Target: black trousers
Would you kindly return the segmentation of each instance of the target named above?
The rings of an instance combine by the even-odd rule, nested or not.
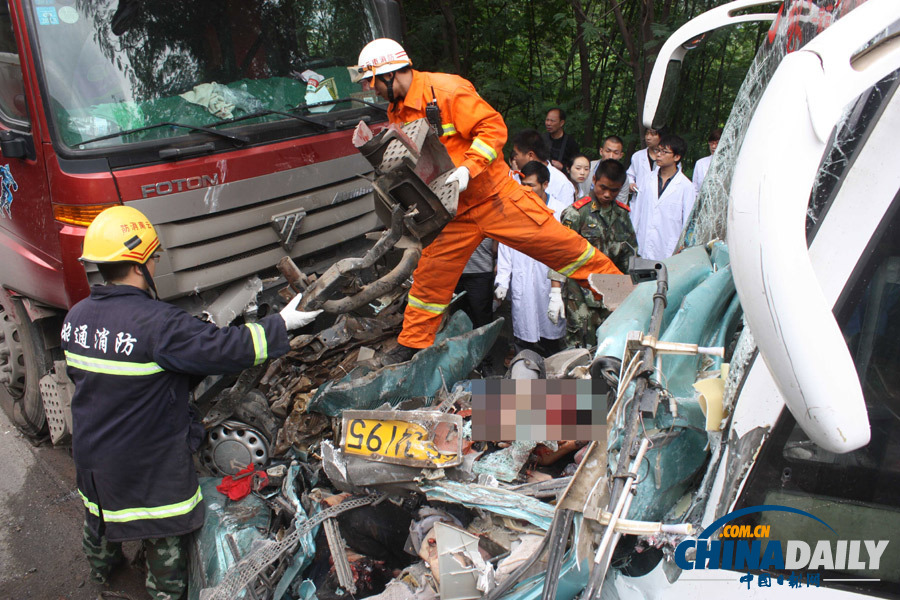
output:
[[[489,323],[493,320],[493,312],[492,308],[493,298],[493,285],[494,275],[491,271],[486,273],[474,273],[464,274],[460,277],[455,293],[467,292],[460,300],[460,307],[469,317],[475,329]]]
[[[552,355],[565,349],[565,338],[551,339],[541,337],[538,342],[527,342],[515,336],[513,344],[516,354],[526,349],[531,350],[543,357],[547,358]]]

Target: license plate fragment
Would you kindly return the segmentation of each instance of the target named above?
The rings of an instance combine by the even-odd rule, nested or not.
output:
[[[360,456],[373,461],[427,468],[452,467],[462,462],[462,418],[458,415],[449,415],[439,411],[345,410],[342,415],[341,440],[340,445],[344,452]]]

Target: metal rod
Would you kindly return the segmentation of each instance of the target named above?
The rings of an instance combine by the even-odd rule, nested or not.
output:
[[[632,497],[631,490],[636,478],[637,471],[649,446],[649,439],[644,438],[642,442],[632,465],[632,469],[625,478],[623,492],[620,496],[611,514],[596,554],[588,585],[582,596],[582,600],[592,600],[598,595],[603,583],[615,545],[610,544],[618,534],[615,530],[619,517],[625,514],[626,505],[630,506]],[[609,557],[606,556],[608,550]]]
[[[333,518],[324,520],[323,525],[334,565],[339,585],[351,595],[356,594],[357,590],[353,577],[351,566],[345,552],[345,541],[340,533],[337,520]]]
[[[625,416],[623,441],[620,448],[620,452],[610,498],[610,507],[615,506],[623,492],[623,486],[624,476],[628,467],[630,454],[638,432],[640,408],[640,401],[649,384],[649,378],[654,368],[654,349],[646,345],[641,352],[641,365],[635,387],[632,405]],[[660,262],[656,264],[657,274],[657,290],[653,297],[653,306],[650,319],[648,335],[655,339],[659,337],[667,301],[666,297],[668,288],[667,270],[665,264]]]
[[[559,583],[559,578],[561,571],[569,534],[574,518],[574,511],[567,509],[560,509],[561,517],[561,525],[558,529],[557,535],[554,535],[554,539],[550,541],[551,546],[548,556],[548,565],[544,578],[544,582],[542,596],[542,600],[556,600]]]
[[[595,563],[598,563],[605,553],[613,534],[618,519],[622,516],[627,516],[626,508],[630,506],[633,494],[629,493],[636,478],[637,471],[640,467],[644,456],[649,446],[649,439],[644,438],[639,449],[632,466],[632,471],[626,478],[624,486],[626,491],[621,496],[615,509],[610,516],[609,523],[602,539],[595,558]]]

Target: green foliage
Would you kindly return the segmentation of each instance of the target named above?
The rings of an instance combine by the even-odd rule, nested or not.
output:
[[[639,105],[655,56],[669,34],[688,20],[724,2],[720,0],[618,0],[622,18],[632,41],[630,49],[616,19],[614,0],[448,0],[408,1],[401,3],[406,25],[405,45],[417,69],[456,72],[473,82],[481,95],[503,114],[511,134],[528,126],[542,131],[546,108],[559,105],[567,111],[566,131],[574,135],[587,155],[595,157],[600,139],[614,133],[625,139],[628,151],[638,149],[642,136]],[[713,34],[697,49],[687,53],[682,71],[680,88],[670,129],[683,136],[690,144],[685,167],[708,153],[705,140],[710,129],[723,125],[748,66],[767,27],[750,24]],[[583,72],[588,74],[589,94],[582,93]],[[460,56],[449,56],[454,36]],[[586,64],[582,64],[580,42],[586,51]],[[449,26],[447,15],[451,15],[454,27]]]

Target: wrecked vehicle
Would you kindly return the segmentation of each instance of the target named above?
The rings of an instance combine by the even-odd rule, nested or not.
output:
[[[65,385],[58,384],[59,336],[63,315],[101,279],[95,267],[78,262],[87,225],[106,207],[125,203],[150,217],[164,248],[155,279],[161,297],[221,325],[278,308],[281,278],[274,265],[290,256],[308,273],[320,272],[338,258],[360,255],[369,247],[364,235],[378,227],[368,164],[349,143],[354,128],[361,118],[377,129],[386,121],[386,105],[351,82],[345,66],[364,41],[399,33],[399,11],[394,0],[146,3],[133,0],[106,0],[76,4],[11,0],[0,5],[2,88],[0,95],[0,241],[0,287],[0,380],[12,400],[11,420],[26,436],[44,438],[50,417],[53,442],[66,440]]]
[[[635,261],[630,275],[638,284],[599,329],[597,351],[569,350],[544,361],[526,356],[512,362],[509,376],[519,379],[590,379],[601,410],[608,410],[607,440],[588,443],[472,440],[473,384],[464,380],[498,336],[499,321],[475,330],[461,311],[450,316],[436,343],[404,364],[384,365],[400,323],[405,272],[440,220],[453,213],[438,182],[442,169],[417,169],[429,134],[405,128],[383,131],[370,160],[386,185],[373,184],[385,231],[369,255],[338,264],[313,282],[286,261],[281,268],[294,290],[305,290],[308,307],[324,306],[339,317],[321,332],[294,337],[291,354],[231,381],[207,381],[197,394],[212,438],[200,461],[215,476],[202,482],[208,522],[191,545],[191,598],[415,598],[420,600],[653,598],[675,596],[793,593],[798,586],[836,594],[897,595],[900,554],[888,538],[898,529],[896,364],[898,174],[888,164],[897,118],[898,10],[890,0],[839,3],[787,0],[778,14],[746,14],[760,0],[739,0],[701,16],[674,34],[660,56],[645,114],[658,126],[657,106],[688,47],[717,25],[759,19],[774,21],[722,136],[680,253],[665,261]],[[371,269],[389,252],[402,253],[400,271]],[[386,175],[387,145],[397,152],[397,179]],[[790,156],[771,151],[773,129]],[[593,287],[606,292],[611,281],[592,278]],[[359,130],[358,148],[377,139]],[[343,311],[352,304],[369,316]]]
[[[784,2],[776,14],[754,14],[747,9],[767,4],[748,0],[724,5],[691,21],[671,36],[657,59],[644,112],[647,126],[665,124],[665,98],[672,99],[679,65],[687,50],[714,27],[760,19],[774,21],[735,103],[683,240],[687,249],[668,260],[669,294],[662,336],[641,343],[688,342],[726,348],[727,363],[717,356],[663,355],[653,377],[663,398],[640,418],[653,447],[647,454],[628,517],[693,525],[694,535],[639,537],[629,555],[619,548],[620,566],[607,577],[602,593],[607,598],[689,597],[748,593],[789,595],[810,587],[818,594],[896,597],[900,588],[900,551],[896,539],[900,476],[894,451],[900,427],[896,380],[898,197],[900,182],[888,163],[899,117],[900,49],[896,36],[900,15],[896,2]],[[599,355],[621,357],[624,331],[648,329],[626,322],[637,292],[601,327]],[[612,431],[610,449],[618,448]]]
[[[479,455],[466,440],[461,412],[472,413],[465,403],[472,393],[447,387],[468,376],[495,342],[503,319],[474,330],[463,312],[452,313],[433,345],[402,364],[385,364],[385,351],[378,345],[399,327],[397,292],[409,271],[397,276],[411,250],[414,259],[456,211],[457,183],[445,183],[454,166],[431,126],[423,119],[401,127],[392,126],[375,136],[361,123],[354,140],[376,169],[374,186],[390,227],[364,258],[338,261],[305,290],[305,303],[341,312],[334,325],[318,334],[294,337],[290,354],[269,366],[259,388],[273,390],[271,409],[288,413],[272,454],[239,455],[245,449],[226,433],[261,439],[259,432],[224,423],[226,430],[210,432],[212,448],[202,457],[210,471],[231,474],[203,481],[208,523],[193,539],[191,596],[207,599],[247,596],[262,598],[356,595],[367,597],[382,594],[421,592],[426,596],[466,597],[493,584],[493,571],[479,550],[479,538],[461,529],[477,516],[470,511],[485,501],[476,494],[467,501],[456,499],[472,492],[465,484],[475,481],[472,464]],[[354,276],[396,245],[405,253],[394,270],[337,300],[329,299],[340,281]],[[531,521],[530,533],[547,528],[552,511],[535,499],[537,516],[522,510],[519,494],[485,488],[482,494],[504,502],[498,514]],[[389,299],[379,298],[377,321],[342,312],[371,302],[387,290]],[[230,395],[225,395],[207,413],[207,418],[228,418]],[[329,357],[346,376],[322,370]],[[494,542],[491,556],[504,557],[504,546]],[[259,376],[248,369],[238,379],[250,382]]]
[[[427,424],[435,407],[463,416],[466,392],[459,386],[413,405],[371,406],[381,418],[347,418],[338,440],[321,444],[322,472],[334,494],[379,506],[392,501],[410,520],[378,516],[372,523],[394,523],[393,534],[366,535],[394,548],[400,539],[422,562],[410,563],[375,596],[382,598],[655,598],[677,596],[795,593],[797,587],[835,595],[897,596],[900,553],[894,544],[898,507],[896,359],[898,175],[888,165],[897,122],[900,11],[889,0],[848,3],[785,2],[779,14],[749,15],[741,11],[764,2],[741,0],[708,13],[675,34],[659,58],[656,89],[648,98],[648,125],[656,125],[667,67],[676,68],[689,42],[720,24],[762,18],[774,24],[757,57],[720,142],[680,253],[663,262],[636,261],[631,275],[640,283],[598,330],[599,345],[593,357],[578,353],[513,364],[516,377],[589,377],[606,387],[608,441],[581,448],[574,473],[544,481],[522,482],[524,472],[533,466],[531,447],[494,445],[473,463],[464,433],[462,462],[446,458],[460,448]],[[346,593],[373,570],[356,555],[367,550],[337,551],[339,539],[331,545],[331,584],[295,579],[289,597],[327,597],[332,589]],[[263,593],[266,568],[279,568],[275,554],[249,551],[202,597],[220,598],[247,588]],[[390,437],[418,412],[428,443],[415,452],[431,462],[421,468],[373,458],[384,447],[397,451]],[[305,547],[296,540],[319,521],[312,517],[288,534],[291,553]],[[367,396],[346,395],[330,409],[334,417]],[[364,528],[342,530],[344,543],[352,547]],[[792,158],[771,151],[773,129]],[[322,509],[308,502],[306,515]]]

